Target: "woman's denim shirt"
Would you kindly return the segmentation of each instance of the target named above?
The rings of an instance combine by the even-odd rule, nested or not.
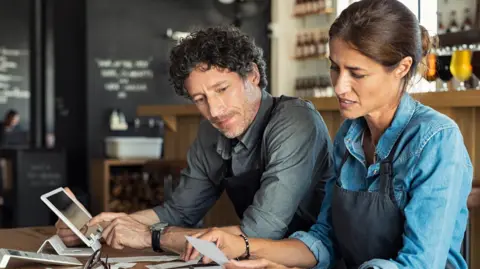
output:
[[[356,191],[379,191],[379,161],[386,158],[398,140],[398,145],[393,158],[395,198],[405,217],[403,245],[397,256],[390,260],[375,259],[364,263],[361,268],[445,268],[447,259],[456,268],[468,268],[461,255],[460,250],[468,219],[467,199],[472,187],[473,168],[460,131],[456,123],[446,116],[418,102],[408,95],[404,94],[390,126],[381,137],[376,148],[377,162],[367,167],[361,139],[363,131],[367,128],[364,118],[344,121],[334,140],[334,157],[336,176],[341,175],[340,181],[343,188]],[[297,232],[290,237],[300,239],[311,250],[318,262],[316,268],[332,268],[340,257],[333,239],[331,203],[334,184],[336,179],[332,178],[326,183],[326,195],[316,224],[312,226],[309,232]],[[353,156],[340,168],[346,149]]]

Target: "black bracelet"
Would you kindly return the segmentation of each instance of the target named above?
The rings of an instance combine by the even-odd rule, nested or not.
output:
[[[239,235],[244,239],[246,246],[246,257],[245,255],[244,259],[249,259],[250,255],[250,250],[249,241],[247,237],[245,235],[241,234]]]

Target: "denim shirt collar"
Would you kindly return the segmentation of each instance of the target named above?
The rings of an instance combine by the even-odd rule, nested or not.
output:
[[[240,149],[245,148],[248,150],[254,149],[257,145],[262,135],[265,128],[268,123],[269,115],[271,108],[273,104],[273,97],[269,93],[264,90],[261,90],[262,94],[260,106],[258,111],[253,121],[242,136],[238,137],[239,142],[233,149],[234,152],[238,152]],[[219,132],[217,142],[216,150],[218,154],[222,156],[223,159],[230,159],[232,151],[231,144],[231,139],[229,139]]]
[[[417,102],[408,93],[404,93],[402,97],[391,124],[385,131],[380,138],[380,139],[376,148],[376,153],[380,160],[385,159],[390,153],[394,145],[410,121],[417,107]],[[366,122],[364,117],[353,120],[353,121],[345,136],[344,141],[346,148],[349,149],[352,155],[363,155],[362,143],[361,139],[363,131],[367,127]]]

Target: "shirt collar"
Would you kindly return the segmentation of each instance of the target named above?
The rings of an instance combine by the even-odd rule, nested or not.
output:
[[[376,154],[381,159],[385,159],[390,153],[393,147],[408,124],[414,114],[417,104],[417,103],[408,93],[404,93],[402,97],[391,124],[381,136],[376,148]],[[366,127],[365,119],[362,117],[353,121],[344,139],[345,146],[346,145],[353,143],[352,147],[361,151],[361,135]]]
[[[252,150],[258,143],[261,137],[268,122],[269,116],[273,103],[273,97],[269,93],[262,89],[262,95],[259,108],[257,113],[253,121],[242,136],[238,138],[239,142],[233,150],[236,152],[243,147],[248,150]],[[221,133],[219,132],[217,141],[217,145],[216,150],[218,154],[222,156],[223,159],[229,159],[231,156],[231,140],[226,137]]]

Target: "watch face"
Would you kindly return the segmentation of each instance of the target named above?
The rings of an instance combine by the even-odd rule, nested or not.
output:
[[[168,223],[162,222],[158,222],[160,223],[157,223],[151,226],[151,230],[159,231],[163,229],[168,226]]]

